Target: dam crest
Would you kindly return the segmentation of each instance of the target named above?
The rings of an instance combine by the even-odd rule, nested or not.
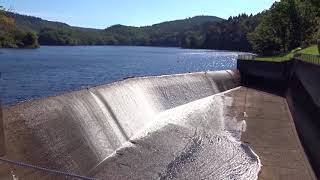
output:
[[[110,84],[91,88],[47,98],[21,103],[4,109],[4,119],[6,150],[6,158],[43,167],[100,179],[163,179],[184,178],[199,173],[195,170],[206,169],[202,176],[211,178],[236,177],[243,179],[257,179],[257,175],[260,169],[260,163],[259,159],[248,146],[240,142],[241,133],[245,128],[245,122],[225,117],[224,113],[223,104],[232,104],[233,99],[225,96],[221,93],[240,86],[240,74],[236,71],[218,71],[216,72],[204,72],[184,74],[133,78]],[[55,179],[54,176],[33,169],[13,168],[9,166],[2,170],[1,175],[11,171],[18,177],[28,178]],[[209,163],[203,167],[203,162],[209,160],[217,163]],[[135,166],[131,164],[136,162],[141,166]],[[228,159],[233,163],[225,163]]]

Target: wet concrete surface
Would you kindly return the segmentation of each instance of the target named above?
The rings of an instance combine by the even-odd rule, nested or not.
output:
[[[241,140],[249,145],[260,158],[262,165],[262,169],[259,176],[259,179],[263,179],[281,180],[286,179],[290,180],[311,179],[316,179],[307,157],[299,140],[294,123],[285,98],[264,92],[242,87],[240,90],[229,93],[228,95],[237,99],[231,107],[231,116],[234,115],[240,120],[245,118],[247,125],[247,131],[242,134]],[[225,108],[230,109],[230,106]]]

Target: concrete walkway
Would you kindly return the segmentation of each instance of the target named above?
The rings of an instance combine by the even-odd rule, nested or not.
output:
[[[248,143],[253,150],[260,158],[263,166],[258,179],[279,180],[285,180],[316,179],[316,178],[306,156],[300,142],[289,110],[285,99],[281,97],[263,92],[243,87],[239,88],[241,89],[227,93],[226,96],[233,97],[234,101],[231,106],[225,106],[225,111],[229,117],[235,117],[239,120],[245,119],[247,123],[247,131],[242,134],[242,141]]]

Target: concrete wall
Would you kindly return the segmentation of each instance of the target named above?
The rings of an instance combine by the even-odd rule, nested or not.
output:
[[[168,109],[174,108],[212,95],[236,87],[240,85],[240,74],[236,71],[221,71],[219,72],[195,73],[165,76],[128,79],[120,82],[56,96],[23,103],[4,109],[4,120],[6,147],[6,158],[55,169],[84,175],[91,169],[100,163],[108,156],[121,146],[145,126],[154,119],[154,116]],[[31,177],[42,179],[51,178],[46,174],[39,174],[28,169],[14,168],[14,173],[27,179]],[[0,173],[11,172],[12,166],[7,169],[1,168]]]
[[[288,103],[295,122],[298,133],[301,141],[317,176],[320,177],[320,142],[319,144],[320,136],[320,66],[296,60],[285,62],[266,62],[250,61],[238,60],[238,69],[241,74],[242,85],[262,89],[266,91],[272,91],[286,97]]]
[[[290,109],[293,115],[300,138],[311,163],[319,179],[320,175],[320,111],[320,66],[315,65],[299,61],[296,61],[295,67],[293,71],[293,74],[289,82],[290,82],[286,96]]]
[[[241,75],[241,81],[242,85],[253,88],[260,89],[264,89],[262,90],[273,92],[271,93],[283,94],[288,85],[288,79],[290,75],[293,63],[291,61],[285,62],[272,62],[256,61],[242,60],[238,60],[237,67],[240,71]]]

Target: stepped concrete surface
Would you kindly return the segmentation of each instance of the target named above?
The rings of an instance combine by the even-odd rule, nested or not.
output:
[[[279,179],[316,179],[307,159],[296,132],[285,98],[240,86],[240,74],[236,71],[220,71],[218,72],[196,73],[153,77],[135,78],[111,84],[19,104],[3,110],[4,118],[6,153],[4,158],[48,168],[98,179]],[[10,179],[14,176],[21,179],[64,179],[68,177],[36,170],[0,163],[0,179]]]

